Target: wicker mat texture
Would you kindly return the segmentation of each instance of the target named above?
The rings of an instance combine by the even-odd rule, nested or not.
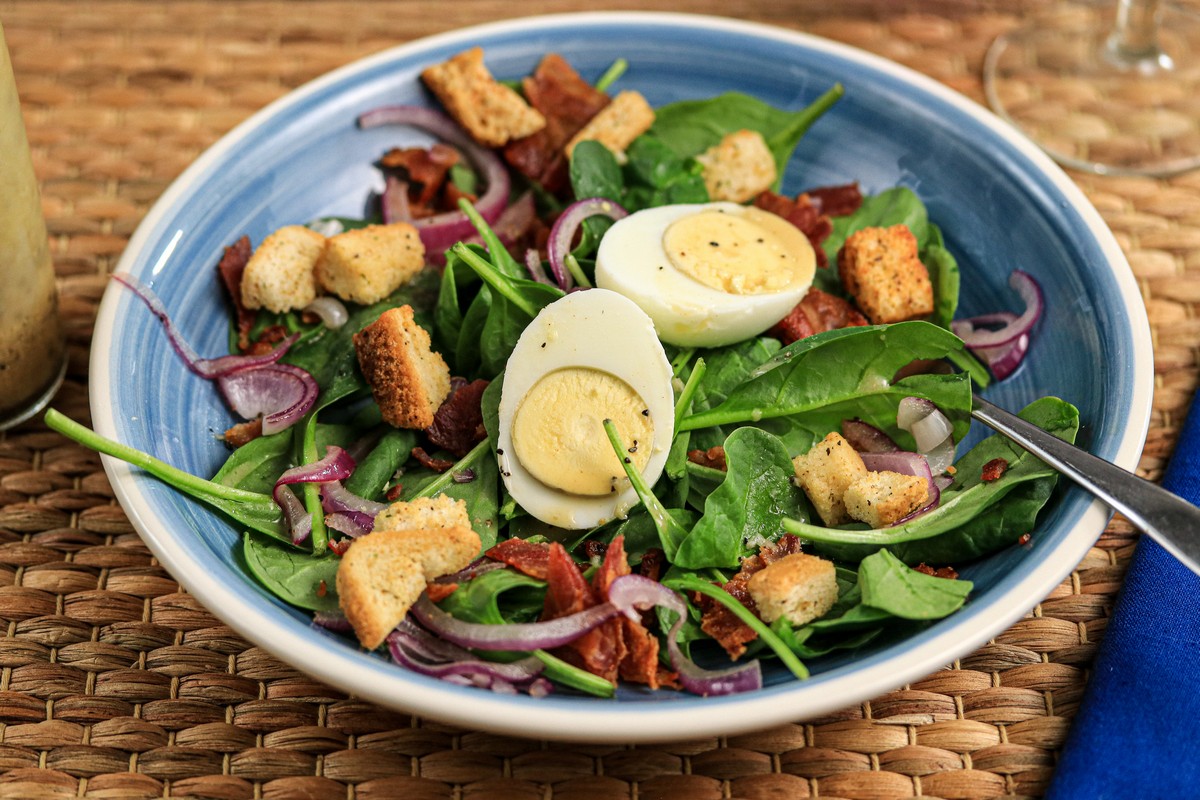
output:
[[[827,717],[742,736],[639,747],[549,743],[466,731],[374,707],[314,682],[239,638],[198,605],[155,561],[115,502],[97,456],[31,422],[0,437],[0,798],[404,798],[556,798],[747,798],[1038,797],[1044,792],[1079,699],[1136,534],[1116,520],[1069,578],[1008,631],[950,668],[899,690]],[[70,375],[55,405],[77,419],[88,420],[87,359],[94,316],[109,272],[148,207],[204,148],[261,106],[329,69],[413,38],[498,18],[584,9],[578,0],[398,2],[183,2],[0,0],[42,188],[71,346]],[[1158,478],[1197,381],[1200,287],[1200,174],[1164,181],[1075,176],[1127,251],[1149,308],[1157,360],[1154,412],[1141,471]],[[916,68],[981,102],[982,57],[994,36],[1050,3],[726,0],[655,0],[611,5],[732,15],[800,29],[865,48]]]

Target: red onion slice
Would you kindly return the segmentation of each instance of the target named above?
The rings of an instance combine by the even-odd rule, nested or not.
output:
[[[113,273],[112,278],[132,291],[162,323],[169,342],[191,372],[209,380],[216,379],[236,371],[275,364],[299,337],[299,332],[285,339],[270,353],[252,356],[230,355],[209,359],[200,357],[179,332],[170,318],[162,301],[151,289],[129,273]]]
[[[474,204],[476,208],[489,225],[497,221],[506,206],[510,190],[510,181],[506,170],[496,154],[479,146],[450,118],[434,110],[416,106],[386,106],[366,112],[357,119],[361,130],[386,125],[407,125],[423,129],[444,142],[459,149],[483,176],[487,189]],[[444,251],[457,242],[469,239],[475,232],[475,228],[463,212],[456,210],[410,221],[416,227],[429,259],[441,262],[444,258]]]
[[[314,613],[313,624],[317,626],[333,632],[344,633],[349,633],[353,631],[352,625],[346,617],[339,612],[325,612],[319,611]]]
[[[422,595],[410,612],[422,625],[442,638],[461,646],[473,649],[526,651],[559,647],[574,640],[620,613],[612,603],[603,603],[574,614],[547,621],[498,625],[464,622],[443,611],[430,601],[426,595]]]
[[[937,507],[940,502],[941,483],[934,477],[927,459],[923,454],[900,451],[895,453],[868,453],[860,454],[865,466],[872,471],[886,471],[925,478],[928,486],[928,498],[925,505],[892,524],[897,525],[911,520]]]
[[[314,405],[320,390],[315,380],[306,370],[290,365],[277,363],[254,368],[241,369],[222,375],[218,380],[218,385],[229,406],[243,418],[254,419],[261,414],[263,418],[262,433],[267,435],[286,429],[305,415]]]
[[[532,279],[540,283],[548,285],[554,285],[547,275],[542,265],[540,256],[537,250],[531,248],[526,251],[525,258],[525,265]]]
[[[1008,345],[992,348],[980,348],[972,351],[985,362],[997,380],[1002,380],[1012,374],[1023,360],[1029,349],[1029,335],[1023,334]]]
[[[466,650],[434,637],[405,619],[387,639],[388,648],[395,662],[415,672],[456,683],[486,688],[503,693],[515,693],[520,686],[531,690],[545,666],[538,658],[531,656],[514,662],[500,663],[482,660]],[[540,696],[548,690],[539,682],[536,690]]]
[[[342,447],[330,446],[326,450],[326,456],[319,461],[290,469],[284,472],[276,482],[273,491],[273,497],[283,511],[288,522],[294,544],[302,544],[311,533],[312,519],[304,507],[287,486],[299,483],[323,483],[328,481],[343,480],[353,472],[354,462]]]
[[[353,522],[358,533],[338,528],[337,529],[355,538],[363,533],[367,533],[373,530],[375,517],[387,508],[386,504],[371,501],[354,494],[345,488],[340,481],[330,481],[322,484],[320,490],[323,510],[328,514],[344,516]]]
[[[315,314],[320,317],[325,327],[332,330],[336,330],[346,324],[349,315],[346,306],[337,297],[326,295],[315,299],[302,310]]]
[[[677,619],[666,637],[672,667],[678,674],[680,683],[687,691],[703,696],[715,696],[762,689],[761,667],[758,660],[721,670],[707,670],[698,666],[684,655],[677,643],[678,634],[687,617],[686,603],[681,596],[664,585],[643,576],[625,575],[615,579],[609,587],[608,594],[610,602],[616,606],[627,616],[636,621],[640,620],[639,611],[655,606],[661,606],[676,613]]]
[[[628,216],[628,212],[618,204],[605,198],[588,198],[577,201],[566,208],[553,225],[547,245],[550,268],[560,288],[564,291],[569,291],[573,285],[573,281],[564,259],[569,255],[576,232],[584,220],[593,216],[601,215],[617,220]]]
[[[955,444],[952,437],[953,427],[948,419],[929,399],[914,397],[906,397],[899,402],[897,417],[897,425],[903,430],[910,432],[916,441],[918,450],[927,458],[930,471],[935,475],[940,475],[953,464],[955,452]]]
[[[857,419],[848,419],[842,421],[841,428],[843,437],[850,443],[853,448],[861,454],[866,453],[881,453],[898,452],[902,449],[885,432],[874,426]]]
[[[369,526],[363,524],[361,515],[339,512],[325,514],[324,521],[326,527],[344,534],[351,538],[358,538],[373,531],[373,523]]]
[[[1028,350],[1032,328],[1044,311],[1044,298],[1040,287],[1033,277],[1021,270],[1014,270],[1009,279],[1010,286],[1019,293],[1026,305],[1025,312],[1018,317],[1010,312],[995,312],[952,322],[951,330],[962,339],[968,348],[987,364],[997,380],[1002,380],[1012,374],[1023,360]],[[998,329],[992,330],[982,327],[1000,325]]]
[[[380,198],[380,208],[382,221],[386,224],[398,222],[412,222],[412,216],[408,193],[408,183],[399,179],[393,175],[388,175],[385,179],[385,188]]]

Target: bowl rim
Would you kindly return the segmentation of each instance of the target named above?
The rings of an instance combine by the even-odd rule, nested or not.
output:
[[[136,469],[104,455],[102,461],[118,500],[143,540],[168,571],[204,607],[252,643],[334,687],[348,687],[357,696],[393,708],[468,728],[529,737],[623,743],[667,741],[739,733],[831,712],[921,678],[946,665],[949,654],[968,654],[1021,618],[1073,570],[1103,530],[1112,512],[1098,501],[1091,502],[1051,558],[1043,559],[1003,595],[1020,603],[993,602],[962,622],[906,651],[901,664],[893,657],[863,670],[850,670],[822,684],[822,693],[804,697],[802,705],[790,700],[806,685],[793,682],[752,694],[707,699],[697,703],[631,703],[551,698],[526,702],[438,682],[388,666],[397,678],[383,681],[378,666],[385,663],[348,649],[332,658],[307,632],[281,630],[266,611],[226,590],[207,570],[198,569],[170,533],[162,530],[152,507],[132,479]],[[1011,145],[1070,202],[1104,253],[1129,316],[1134,384],[1130,397],[1130,414],[1112,460],[1129,470],[1137,465],[1149,426],[1153,379],[1153,356],[1148,319],[1136,282],[1117,242],[1085,195],[1049,157],[1000,119],[962,95],[928,77],[874,54],[809,34],[753,22],[695,14],[634,11],[569,13],[522,17],[463,28],[404,43],[340,67],[292,91],[258,111],[211,146],[171,184],[147,214],[130,240],[116,268],[128,271],[190,186],[239,142],[282,111],[299,104],[326,87],[397,58],[489,36],[527,34],[568,25],[575,28],[622,25],[702,30],[765,38],[811,51],[830,53],[872,71],[885,73],[962,111]],[[110,285],[102,300],[95,326],[90,361],[91,408],[96,431],[113,439],[117,433],[109,374],[108,347],[118,323],[119,289]],[[401,683],[409,688],[401,698],[394,692]]]

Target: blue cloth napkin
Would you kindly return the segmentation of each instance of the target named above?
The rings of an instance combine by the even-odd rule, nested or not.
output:
[[[1093,673],[1047,794],[1047,800],[1104,800],[1108,798],[1200,798],[1200,579],[1147,536],[1137,546],[1094,665]],[[1164,487],[1194,503],[1200,503],[1200,403],[1195,399],[1163,481]]]

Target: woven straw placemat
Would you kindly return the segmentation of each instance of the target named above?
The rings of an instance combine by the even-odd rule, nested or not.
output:
[[[633,747],[536,742],[457,729],[374,707],[314,682],[240,639],[184,593],[144,547],[116,502],[96,455],[32,423],[0,435],[0,716],[0,797],[358,798],[362,800],[445,798],[845,798],[1038,796],[1045,791],[1136,535],[1117,520],[1068,579],[1009,630],[961,661],[912,685],[833,715],[743,736]],[[262,105],[331,68],[412,38],[496,18],[582,9],[575,0],[415,2],[151,2],[0,0],[42,188],[71,348],[69,377],[55,405],[75,418],[87,421],[87,356],[96,308],[108,274],[140,219],[173,178],[209,144]],[[1157,364],[1154,411],[1141,472],[1158,477],[1195,386],[1200,335],[1200,174],[1170,181],[1075,176],[1116,233],[1143,290],[1153,328]],[[808,31],[886,55],[981,101],[980,68],[989,41],[1043,3],[811,1],[655,0],[618,6],[728,14]]]

